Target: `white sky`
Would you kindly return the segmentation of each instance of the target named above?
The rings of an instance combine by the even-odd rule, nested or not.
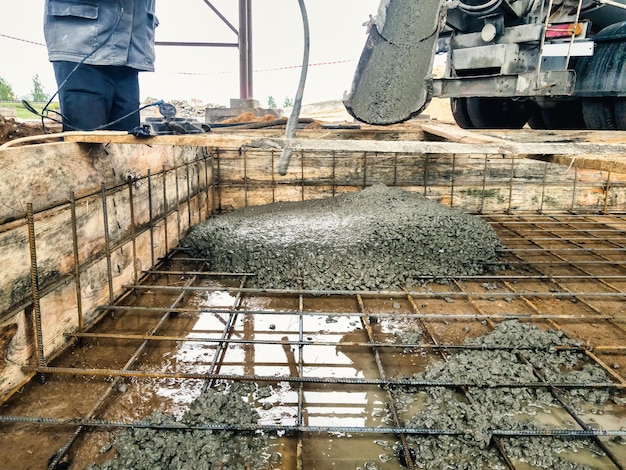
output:
[[[350,86],[355,68],[366,38],[364,24],[377,11],[379,0],[306,0],[311,35],[310,64],[303,102],[308,103],[341,98]],[[254,98],[267,107],[268,96],[273,96],[279,107],[287,96],[293,100],[298,86],[304,41],[301,16],[297,0],[252,0],[253,63],[254,69]],[[167,47],[161,45],[157,50],[156,73],[140,73],[142,99],[149,97],[164,99],[198,99],[208,103],[228,106],[231,98],[239,98],[238,50],[233,48]],[[157,29],[157,41],[173,41],[236,42],[236,36],[212,11],[202,0],[157,0],[157,14],[161,25]],[[11,85],[18,96],[28,94],[32,88],[32,77],[38,73],[47,93],[56,91],[56,85],[45,47],[0,36],[0,49],[2,56],[0,75]],[[43,0],[19,0],[0,14],[0,34],[12,36],[37,43],[43,43]],[[233,26],[238,27],[238,0],[211,0]]]

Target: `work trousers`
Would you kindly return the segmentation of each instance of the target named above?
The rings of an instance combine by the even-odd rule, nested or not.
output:
[[[53,64],[57,84],[59,88],[60,111],[62,115],[63,130],[130,130],[140,125],[138,70],[123,66],[101,66],[81,64],[76,68],[76,63],[56,60]]]

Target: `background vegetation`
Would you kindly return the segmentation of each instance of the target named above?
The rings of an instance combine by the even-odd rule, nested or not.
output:
[[[43,109],[50,97],[42,85],[38,73],[32,79],[32,87],[29,96],[21,97],[17,97],[14,92],[13,86],[0,76],[0,107],[11,108],[15,108],[18,119],[34,119],[38,117],[27,109],[24,105],[21,100],[24,99],[36,110],[41,113]],[[56,110],[59,106],[58,101],[50,104],[49,109]]]
[[[8,102],[0,100],[0,107],[7,108],[15,108],[17,116],[16,117],[20,119],[38,119],[38,117],[27,109],[25,107],[21,101],[12,101]],[[46,105],[47,101],[39,102],[35,102],[29,101],[29,104],[40,113],[42,112],[44,106]],[[47,108],[53,110],[57,110],[59,107],[59,102],[54,102]],[[56,118],[56,115],[50,115]]]

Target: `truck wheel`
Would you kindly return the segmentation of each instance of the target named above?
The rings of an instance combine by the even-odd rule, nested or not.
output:
[[[458,98],[450,98],[450,104],[453,117],[458,126],[464,129],[472,129],[474,128],[468,114],[467,109],[467,98],[462,97]]]
[[[626,98],[618,98],[614,104],[615,120],[616,125],[617,129],[622,130],[626,130]]]
[[[526,103],[519,102],[508,98],[472,97],[467,99],[467,107],[468,115],[475,129],[521,129],[526,123],[530,115],[530,110]]]
[[[558,130],[573,129],[584,129],[587,127],[583,118],[582,104],[581,100],[575,99],[574,100],[562,101],[558,103],[553,107],[544,109],[541,111],[543,119],[546,125],[546,129],[554,129]]]
[[[544,119],[542,109],[538,106],[533,109],[528,120],[528,124],[531,129],[538,130],[542,130],[549,129]]]
[[[585,98],[583,102],[583,116],[587,129],[604,130],[614,130],[617,128],[616,123],[612,100],[611,98]]]

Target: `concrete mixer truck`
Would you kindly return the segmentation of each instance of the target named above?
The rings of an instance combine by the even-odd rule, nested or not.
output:
[[[366,123],[385,125],[404,121],[421,114],[433,96],[450,99],[452,113],[458,125],[466,129],[521,128],[527,124],[534,129],[626,129],[626,0],[382,0],[377,16],[368,22],[368,37],[356,70],[351,89],[344,97],[345,108],[357,119]],[[437,53],[446,53],[445,70],[437,79],[432,77],[433,62]]]

